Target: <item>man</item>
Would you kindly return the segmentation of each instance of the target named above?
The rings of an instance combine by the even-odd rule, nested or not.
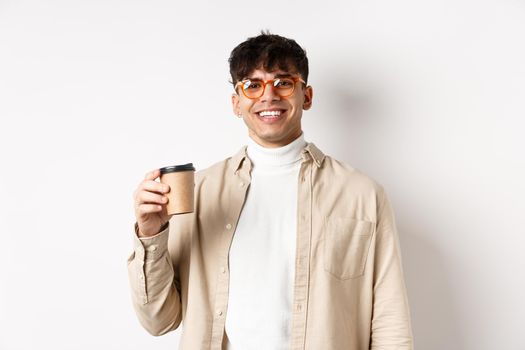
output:
[[[158,169],[148,173],[135,192],[135,250],[128,262],[134,307],[141,323],[151,334],[160,335],[175,329],[183,322],[180,349],[226,349],[230,350],[273,349],[395,350],[412,349],[412,336],[398,240],[392,211],[383,188],[364,174],[324,154],[313,144],[305,141],[301,125],[302,111],[311,108],[313,91],[308,84],[308,62],[305,51],[293,40],[265,33],[239,44],[232,52],[229,61],[235,92],[232,97],[233,112],[248,126],[249,142],[237,154],[196,174],[194,213],[169,217],[166,212],[168,186],[154,181],[160,174]]]

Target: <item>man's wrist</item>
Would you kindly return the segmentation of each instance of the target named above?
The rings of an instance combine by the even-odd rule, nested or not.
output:
[[[138,238],[149,238],[155,236],[159,234],[165,230],[169,227],[169,221],[168,221],[154,234],[149,235],[143,234],[140,230],[138,226],[138,223],[135,223],[135,228],[136,234]]]

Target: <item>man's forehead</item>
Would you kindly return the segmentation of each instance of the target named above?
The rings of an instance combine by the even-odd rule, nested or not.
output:
[[[269,76],[273,78],[274,77],[283,77],[296,75],[298,74],[296,70],[284,70],[280,69],[268,71],[262,68],[258,68],[260,69],[256,69],[249,74],[248,74],[246,78],[256,78],[261,79]]]

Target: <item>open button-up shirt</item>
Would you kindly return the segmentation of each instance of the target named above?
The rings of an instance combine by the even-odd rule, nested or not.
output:
[[[297,236],[290,349],[332,350],[413,350],[408,301],[404,282],[399,244],[393,213],[382,186],[355,169],[324,154],[310,142],[305,148],[298,180]],[[157,235],[146,238],[134,237],[134,251],[127,261],[134,308],[141,324],[152,334],[160,335],[175,329],[183,322],[180,350],[207,349],[220,350],[223,346],[225,321],[228,309],[229,267],[228,261],[229,249],[250,183],[251,163],[244,146],[236,155],[197,173],[195,180],[195,213],[173,216]]]

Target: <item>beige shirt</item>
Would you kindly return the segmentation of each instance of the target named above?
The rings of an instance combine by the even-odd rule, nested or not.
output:
[[[400,250],[392,209],[382,187],[364,174],[324,154],[310,142],[304,149],[298,184],[297,236],[290,349],[332,350],[413,350],[409,310],[402,269]],[[197,173],[195,187],[195,212],[191,214],[175,215],[160,233],[152,237],[139,239],[135,236],[134,252],[127,261],[134,308],[141,323],[151,334],[160,335],[177,328],[183,321],[183,330],[180,343],[180,350],[207,349],[221,350],[223,344],[225,321],[228,309],[229,270],[228,263],[229,249],[250,183],[251,164],[244,147],[236,155]]]

